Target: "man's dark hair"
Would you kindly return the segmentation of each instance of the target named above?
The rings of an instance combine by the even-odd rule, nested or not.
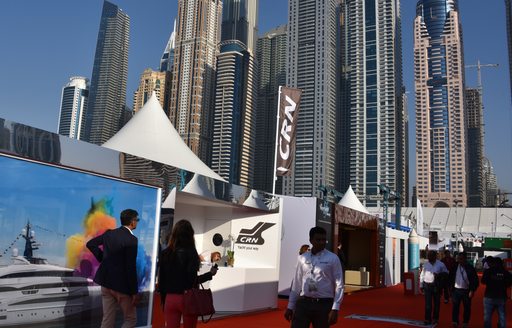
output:
[[[309,238],[312,239],[315,234],[321,234],[326,235],[327,233],[325,229],[321,227],[317,226],[312,228],[311,228],[309,232]]]
[[[465,252],[460,252],[457,254],[463,258],[463,259],[467,259],[467,253]]]
[[[138,212],[132,209],[126,209],[122,211],[120,215],[121,224],[124,226],[128,226],[134,219],[138,217]]]

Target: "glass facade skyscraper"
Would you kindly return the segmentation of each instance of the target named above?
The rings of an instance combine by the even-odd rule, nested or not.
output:
[[[127,14],[110,2],[104,1],[97,42],[90,88],[89,107],[87,113],[86,131],[85,140],[95,144],[101,145],[112,137],[123,125],[122,115],[126,105],[126,90],[128,66],[129,33],[130,25],[130,20]]]
[[[336,148],[336,119],[338,108],[338,58],[339,0],[289,0],[287,60],[287,86],[303,90],[297,124],[296,149],[291,176],[283,177],[283,194],[298,196],[320,196],[319,186],[334,186],[335,182]]]
[[[286,60],[287,38],[287,26],[283,25],[266,33],[258,39],[256,54],[258,70],[258,92],[256,122],[256,144],[254,185],[254,189],[272,192],[273,180],[274,174],[276,126],[279,86],[286,86]],[[281,178],[278,178],[276,185],[276,193],[281,193],[282,185]]]
[[[368,206],[378,206],[378,202],[370,198],[378,193],[378,184],[384,184],[393,190],[399,192],[404,204],[408,196],[406,139],[406,115],[403,104],[402,59],[400,0],[345,0],[342,5],[341,86],[341,119],[337,121],[341,126],[342,135],[338,155],[340,178],[340,190],[344,191],[351,185],[356,195]]]
[[[231,183],[252,187],[254,172],[255,139],[256,129],[255,112],[256,98],[254,44],[255,46],[258,0],[224,0],[223,8],[220,52],[217,57],[217,68],[212,150],[211,161],[211,168]]]
[[[69,83],[63,88],[62,93],[58,129],[58,133],[79,140],[83,139],[85,128],[85,121],[88,103],[89,90],[88,79],[84,77],[71,77]]]
[[[417,4],[414,25],[414,51],[416,98],[416,150],[417,194],[423,205],[429,207],[467,205],[466,168],[466,138],[467,130],[464,107],[464,64],[462,42],[462,31],[459,16],[457,0],[420,0]]]
[[[511,91],[511,98],[512,96],[512,5],[511,0],[505,0],[506,14],[506,18],[507,38],[508,44],[509,66],[509,72]]]
[[[468,145],[467,149],[468,155],[468,207],[481,207],[485,206],[485,191],[483,175],[484,137],[484,128],[483,109],[481,88],[466,88],[465,92],[467,117],[468,123],[468,131],[467,135],[468,141]]]

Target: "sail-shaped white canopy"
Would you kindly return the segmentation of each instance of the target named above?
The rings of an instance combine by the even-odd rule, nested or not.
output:
[[[343,197],[338,203],[338,204],[343,206],[349,208],[368,214],[370,213],[368,211],[359,200],[350,185]]]
[[[115,150],[155,161],[219,180],[224,181],[221,177],[200,160],[184,142],[164,112],[154,92],[152,96],[127,124],[102,146]]]

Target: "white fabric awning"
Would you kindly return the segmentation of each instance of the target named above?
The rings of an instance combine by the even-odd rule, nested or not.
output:
[[[369,214],[368,210],[364,207],[355,194],[350,185],[343,197],[338,203],[338,204],[343,206],[349,208],[368,214]]]
[[[200,160],[184,142],[164,112],[154,92],[152,96],[127,124],[102,146],[115,150],[155,161],[219,180],[224,181],[221,177]]]

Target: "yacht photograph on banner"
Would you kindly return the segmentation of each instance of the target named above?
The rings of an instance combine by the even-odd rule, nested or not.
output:
[[[140,220],[133,234],[138,238],[137,267],[138,289],[143,299],[137,307],[137,327],[150,326],[150,301],[154,283],[154,269],[160,205],[160,189],[151,186],[133,183],[51,165],[0,155],[0,226],[0,327],[99,327],[102,319],[102,306],[101,287],[93,282],[99,263],[85,246],[89,240],[121,225],[119,217],[120,212],[128,208],[137,210]],[[118,316],[118,321],[122,322],[122,316]]]

